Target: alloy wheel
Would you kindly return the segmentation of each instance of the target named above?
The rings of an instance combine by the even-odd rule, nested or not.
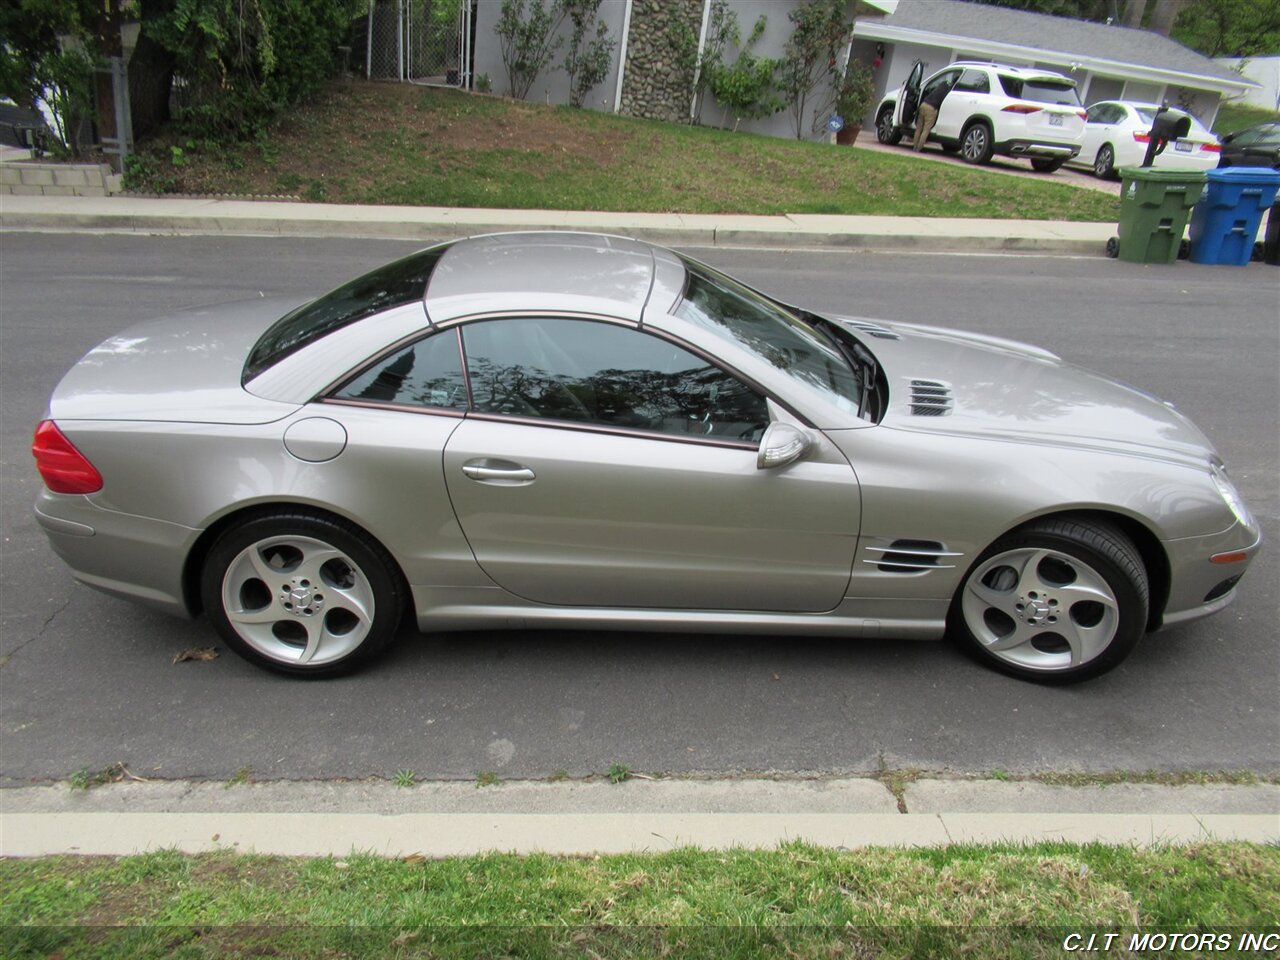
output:
[[[1120,624],[1120,604],[1113,589],[1099,571],[1078,558],[1054,549],[1025,547],[1009,550],[988,559],[971,574],[962,590],[961,607],[966,627],[981,647],[998,659],[1026,670],[1051,672],[1079,667],[1101,655],[1112,643]]]
[[[324,541],[299,535],[282,535],[259,540],[240,551],[230,563],[222,579],[221,596],[223,609],[232,629],[252,650],[274,661],[297,666],[320,666],[346,658],[363,643],[373,626],[375,611],[374,591],[362,569],[347,554]]]

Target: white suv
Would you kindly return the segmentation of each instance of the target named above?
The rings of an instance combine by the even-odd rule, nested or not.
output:
[[[918,60],[897,95],[886,97],[876,110],[877,137],[884,144],[897,144],[906,133],[913,131],[919,102],[942,83],[951,86],[929,138],[948,152],[959,151],[967,162],[984,165],[995,155],[1030,158],[1034,170],[1052,173],[1080,152],[1087,114],[1078,97],[1073,79],[1051,71],[981,62],[956,61],[923,81],[923,64]]]

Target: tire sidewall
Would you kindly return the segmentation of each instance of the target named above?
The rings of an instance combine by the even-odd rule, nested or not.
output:
[[[205,559],[200,578],[201,597],[204,610],[221,637],[237,654],[256,665],[294,677],[327,678],[346,673],[367,661],[388,645],[397,630],[405,595],[391,559],[381,547],[373,544],[352,525],[323,516],[305,513],[266,514],[247,520],[229,529],[219,537]],[[263,540],[281,536],[302,536],[322,541],[343,552],[359,569],[368,582],[374,598],[374,617],[368,634],[355,650],[338,660],[312,667],[289,664],[263,654],[240,636],[227,616],[222,599],[223,582],[230,565],[246,548]]]
[[[1111,179],[1114,175],[1114,152],[1109,144],[1103,144],[1095,158],[1094,167],[1095,176],[1101,179]]]
[[[961,136],[961,156],[966,162],[976,165],[986,164],[993,154],[992,132],[985,123],[975,122],[966,127]],[[968,141],[970,136],[976,131],[981,131],[985,139],[984,148],[978,155],[970,156]]]
[[[882,109],[876,120],[876,131],[879,142],[886,145],[895,145],[901,141],[902,134],[892,123],[893,109],[892,105]]]
[[[1005,536],[985,550],[966,571],[949,608],[947,624],[950,636],[980,662],[1015,677],[1045,684],[1073,683],[1097,676],[1112,669],[1127,657],[1146,630],[1149,592],[1145,572],[1137,551],[1123,534],[1111,527],[1070,523],[1075,529],[1092,531],[1109,541],[1137,567],[1139,580],[1135,581],[1122,565],[1078,537],[1054,530],[1032,528]],[[1120,617],[1112,641],[1100,655],[1077,667],[1054,671],[1040,671],[1013,664],[988,651],[969,629],[962,608],[963,596],[972,576],[991,558],[1007,551],[1027,547],[1047,548],[1072,556],[1089,565],[1103,577],[1116,597]]]

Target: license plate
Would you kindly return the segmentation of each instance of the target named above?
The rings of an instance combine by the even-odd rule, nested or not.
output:
[[[1049,125],[1054,126],[1063,126],[1064,120],[1063,115],[1054,113],[1048,114]]]
[[[1175,141],[1175,150],[1179,152],[1191,152],[1193,145],[1191,142],[1183,141]]]

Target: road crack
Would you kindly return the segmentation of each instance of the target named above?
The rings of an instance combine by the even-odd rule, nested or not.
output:
[[[60,607],[48,616],[40,627],[35,633],[12,650],[0,658],[0,668],[4,668],[19,653],[31,644],[39,640],[46,634],[56,618],[65,611],[72,601],[68,598]]]

